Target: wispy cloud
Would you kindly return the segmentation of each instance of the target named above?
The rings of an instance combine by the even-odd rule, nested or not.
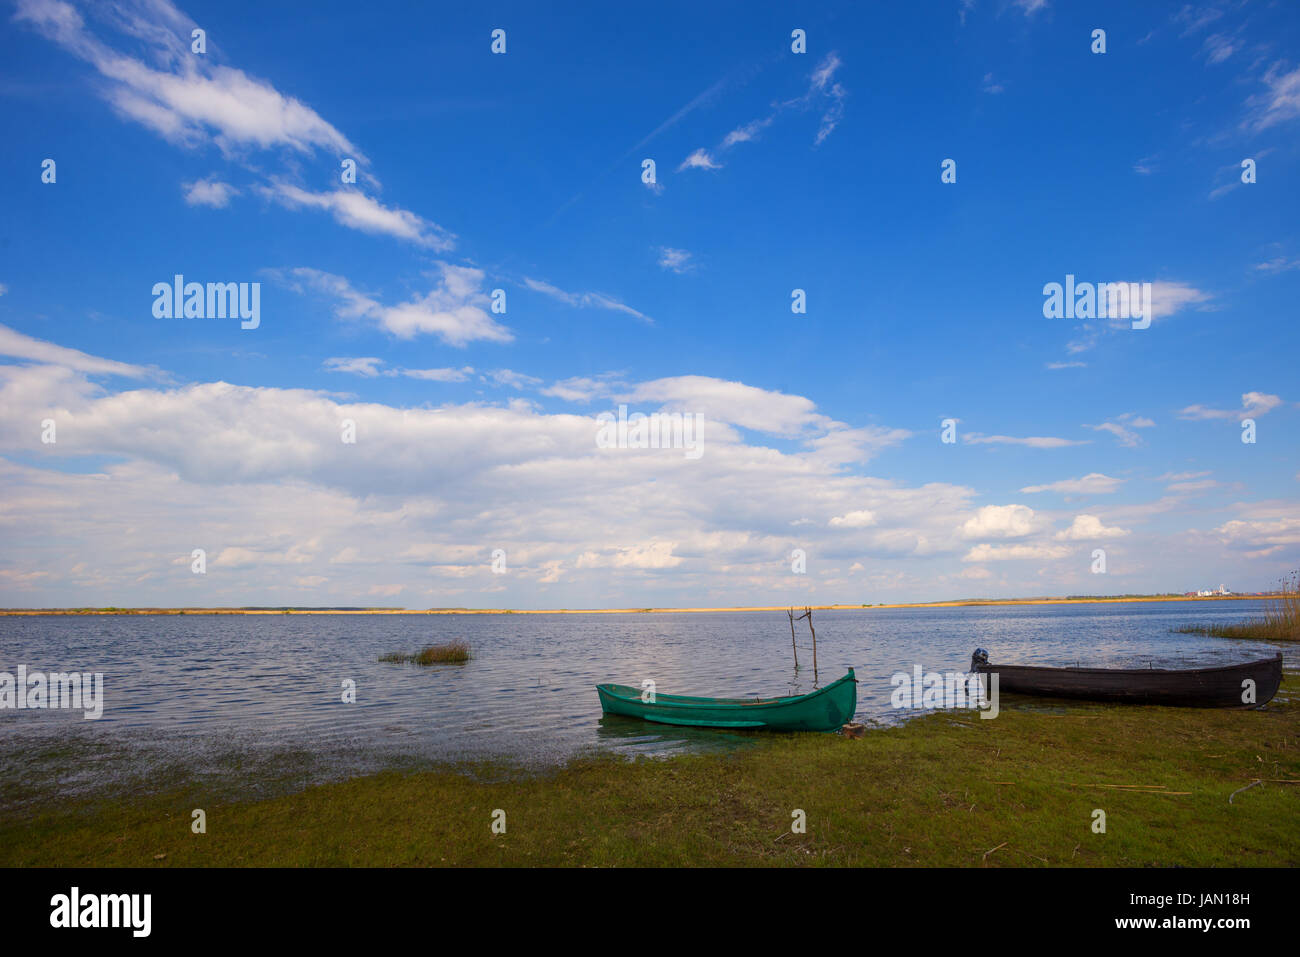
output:
[[[572,402],[588,403],[596,399],[611,396],[618,387],[626,387],[614,382],[612,373],[598,376],[577,376],[558,381],[546,388],[539,390],[541,394],[551,396]]]
[[[1300,269],[1300,258],[1289,259],[1285,257],[1277,257],[1273,259],[1262,263],[1254,265],[1254,269],[1258,271],[1269,273],[1276,273],[1288,271],[1296,269]]]
[[[1058,492],[1078,495],[1109,494],[1118,490],[1125,480],[1107,476],[1101,473],[1090,473],[1079,478],[1067,479],[1040,485],[1024,487],[1020,491],[1024,493]]]
[[[389,208],[358,190],[344,189],[314,193],[284,182],[276,182],[270,187],[259,187],[258,192],[290,209],[307,207],[327,211],[342,225],[367,233],[387,235],[438,251],[451,250],[455,245],[455,236],[433,223],[407,210]]]
[[[1107,421],[1097,425],[1087,425],[1083,427],[1098,431],[1106,432],[1115,436],[1120,445],[1127,447],[1137,447],[1142,443],[1142,439],[1135,429],[1151,428],[1155,426],[1154,420],[1132,413],[1126,413],[1119,416],[1114,420]]]
[[[1018,437],[1002,435],[989,435],[973,432],[966,434],[965,441],[970,444],[994,444],[1019,445],[1034,448],[1057,448],[1087,444],[1090,440],[1073,440],[1057,437],[1044,437],[1040,436]]]
[[[210,178],[203,180],[199,180],[184,184],[185,195],[184,199],[187,204],[193,206],[207,206],[215,208],[224,208],[228,206],[232,197],[239,194],[240,190],[227,183]]]
[[[1300,117],[1300,67],[1288,70],[1280,63],[1274,63],[1261,79],[1267,90],[1250,97],[1247,102],[1249,113],[1246,124],[1257,132]]]
[[[1238,48],[1235,40],[1218,33],[1209,36],[1204,40],[1203,48],[1208,61],[1213,64],[1221,63],[1231,57]]]
[[[707,149],[700,148],[688,155],[677,168],[678,172],[688,169],[708,169],[713,170],[721,168],[721,164],[716,162]]]
[[[832,133],[842,118],[847,90],[833,78],[843,63],[833,50],[820,61],[809,76],[809,84],[804,93],[797,97],[776,103],[767,115],[740,125],[729,131],[715,149],[699,148],[688,155],[678,168],[679,172],[689,169],[721,169],[718,157],[741,143],[753,141],[787,111],[806,112],[813,109],[821,110],[821,119],[813,146],[820,146]]]
[[[372,357],[335,357],[324,360],[323,367],[326,371],[352,374],[367,378],[382,377],[404,377],[427,381],[450,382],[464,382],[474,373],[473,367],[417,369],[387,366],[383,359]]]
[[[663,268],[679,274],[691,271],[695,268],[691,253],[687,250],[668,247],[660,247],[658,265]]]
[[[480,380],[496,386],[503,386],[519,390],[532,388],[541,384],[542,380],[536,377],[508,369],[497,369],[485,373],[480,376]]]
[[[1178,414],[1180,418],[1191,420],[1241,420],[1260,416],[1284,404],[1284,400],[1276,395],[1259,392],[1248,392],[1241,396],[1242,410],[1227,410],[1210,408],[1198,404],[1185,407]]]
[[[619,312],[631,316],[652,324],[654,319],[613,297],[602,293],[592,292],[570,293],[545,281],[524,277],[523,282],[526,287],[568,305],[580,308],[596,308]]]
[[[0,355],[56,366],[91,375],[113,375],[131,378],[158,378],[162,375],[157,369],[93,356],[78,350],[61,346],[26,335],[6,326],[0,325]]]
[[[203,57],[190,56],[189,39],[194,22],[166,0],[126,0],[98,20],[116,33],[113,39],[125,48],[148,47],[155,67],[127,53],[91,31],[76,6],[61,0],[19,0],[15,20],[29,25],[72,54],[92,65],[105,81],[100,92],[123,117],[144,125],[171,142],[191,146],[211,140],[227,153],[242,149],[285,147],[304,154],[324,149],[365,162],[365,157],[339,130],[297,99],[282,94],[269,83],[213,61],[215,50]]]
[[[1185,4],[1172,18],[1174,23],[1182,28],[1181,35],[1186,36],[1198,32],[1217,20],[1223,15],[1221,11],[1213,6]]]
[[[295,268],[286,272],[270,271],[273,277],[283,280],[300,292],[305,288],[330,296],[337,301],[335,312],[342,319],[370,321],[399,339],[410,339],[423,334],[434,335],[449,345],[462,346],[474,341],[512,342],[514,337],[510,331],[493,320],[484,308],[491,302],[482,289],[484,273],[475,268],[439,263],[440,279],[430,292],[395,306],[386,306],[374,298],[355,290],[345,278],[306,267]]]
[[[1151,283],[1151,317],[1153,321],[1166,319],[1188,309],[1205,310],[1213,308],[1213,295],[1186,282],[1171,280],[1158,280]],[[1081,335],[1066,343],[1067,354],[1074,355],[1093,349],[1105,336],[1122,332],[1127,333],[1131,328],[1131,319],[1113,318],[1109,320],[1088,321]]]

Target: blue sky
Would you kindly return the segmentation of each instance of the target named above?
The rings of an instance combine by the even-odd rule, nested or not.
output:
[[[923,600],[962,597],[1266,588],[1300,562],[1297,346],[1300,17],[1291,3],[1089,4],[957,0],[866,9],[860,5],[680,4],[605,9],[316,4],[308,15],[243,3],[86,5],[23,0],[5,9],[0,36],[0,487],[0,603],[12,606],[119,604],[353,604],[577,607]],[[1152,283],[1153,322],[1045,318],[1043,286],[1078,281]],[[153,287],[180,273],[189,281],[260,283],[260,321],[155,317]],[[597,446],[597,415],[618,408],[703,416],[703,453]],[[805,290],[807,313],[791,312],[792,290]],[[940,182],[943,160],[956,161],[956,183]],[[356,443],[340,440],[342,420],[356,422]],[[941,441],[943,420],[956,419],[956,442]]]

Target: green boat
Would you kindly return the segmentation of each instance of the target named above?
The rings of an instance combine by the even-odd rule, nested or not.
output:
[[[851,721],[856,709],[856,678],[851,667],[845,676],[826,686],[804,695],[762,699],[714,698],[645,693],[634,687],[612,684],[598,684],[597,689],[604,713],[640,718],[657,723],[705,727],[765,729],[780,731],[832,731]]]

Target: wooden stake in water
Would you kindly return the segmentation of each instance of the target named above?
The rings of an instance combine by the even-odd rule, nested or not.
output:
[[[795,636],[793,610],[788,608],[787,612],[789,619],[792,641],[792,650],[794,658],[794,665],[796,672],[799,667],[797,657],[797,648]]]
[[[796,618],[792,609],[787,609],[788,618],[789,616],[792,638],[792,648],[795,658],[795,668],[798,669],[797,654],[797,646],[794,629],[794,621],[807,619],[812,637],[812,648],[814,660],[814,682],[818,681],[818,667],[815,630],[812,623],[811,607],[805,606],[803,613]]]
[[[815,629],[813,628],[811,608],[806,606],[805,612],[808,622],[813,643],[814,669],[814,680],[816,681],[818,677],[818,672],[817,657]]]

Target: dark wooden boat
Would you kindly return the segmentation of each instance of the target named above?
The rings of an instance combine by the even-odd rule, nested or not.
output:
[[[985,675],[997,674],[999,693],[1096,700],[1120,703],[1198,707],[1243,708],[1261,705],[1269,701],[1278,690],[1282,675],[1282,655],[1236,665],[1186,669],[1129,669],[1063,668],[990,664],[986,652],[978,648],[972,658],[971,671]]]

